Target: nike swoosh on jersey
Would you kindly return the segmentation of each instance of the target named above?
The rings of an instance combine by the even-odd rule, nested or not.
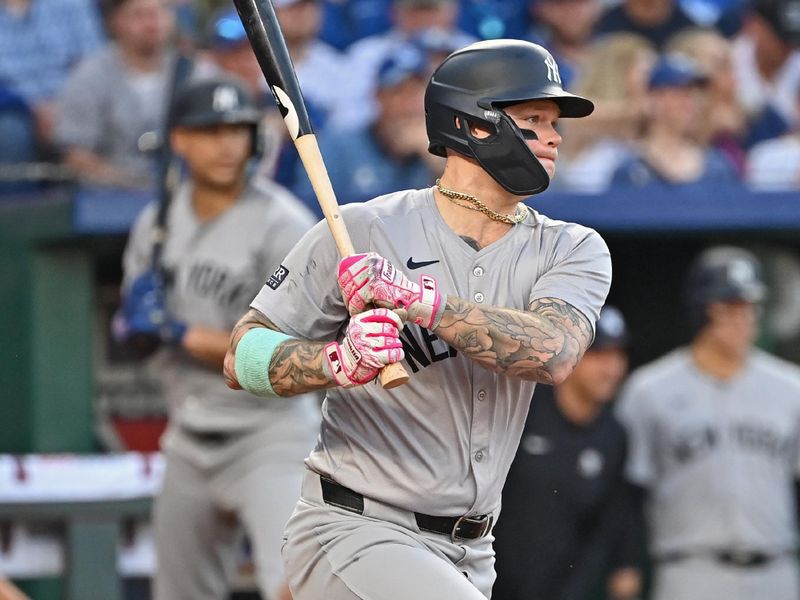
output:
[[[406,265],[408,269],[413,270],[434,264],[441,262],[436,260],[416,262],[410,257],[407,262]]]

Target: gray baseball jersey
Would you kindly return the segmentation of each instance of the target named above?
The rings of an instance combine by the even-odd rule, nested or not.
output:
[[[161,445],[167,458],[167,470],[154,512],[159,566],[154,588],[156,598],[212,600],[225,596],[242,523],[252,543],[259,587],[264,597],[275,598],[284,581],[280,552],[281,532],[299,496],[304,458],[313,444],[318,431],[319,411],[315,394],[291,399],[265,399],[227,388],[220,369],[209,368],[174,349],[165,348],[152,358],[154,370],[160,377],[170,412],[170,423]],[[265,279],[301,236],[314,224],[312,214],[293,196],[275,184],[251,183],[234,205],[209,222],[199,222],[191,203],[191,185],[180,186],[168,211],[168,233],[162,260],[171,281],[167,295],[168,308],[185,323],[229,331],[246,310],[248,304]],[[133,229],[124,258],[125,286],[150,267],[151,235],[157,207],[151,205],[140,215]],[[220,517],[222,510],[235,514],[238,520]]]
[[[630,454],[628,474],[632,481],[650,489],[651,548],[657,557],[677,552],[736,549],[777,554],[796,547],[798,542],[792,481],[800,475],[800,368],[755,349],[742,372],[729,381],[718,381],[697,369],[689,350],[683,347],[636,371],[627,382],[618,404],[619,415],[630,431]]]
[[[314,222],[313,216],[300,202],[280,186],[260,182],[251,184],[233,206],[217,218],[205,223],[199,221],[191,205],[191,186],[185,183],[178,190],[171,204],[167,220],[168,234],[163,253],[163,263],[171,280],[168,293],[168,308],[184,322],[224,330],[231,330],[269,274]],[[276,398],[268,400],[228,388],[219,371],[207,367],[177,351],[166,348],[154,357],[170,412],[170,423],[196,431],[212,430],[216,432],[254,429],[269,421],[272,410],[298,410],[302,404],[309,411],[315,411],[314,397],[308,396],[301,402]],[[151,204],[137,219],[124,255],[125,288],[150,266],[151,235],[157,207]]]
[[[490,513],[498,508],[502,486],[519,441],[534,386],[532,382],[501,375],[482,368],[422,328],[407,324],[401,334],[406,352],[405,365],[412,375],[408,384],[388,391],[374,383],[348,390],[330,389],[325,400],[320,441],[306,462],[310,467],[369,497],[408,510],[441,515]],[[503,238],[477,252],[447,226],[436,207],[432,188],[393,193],[362,204],[347,204],[342,211],[357,252],[375,251],[383,255],[415,281],[422,272],[436,277],[441,291],[482,304],[525,310],[536,298],[555,297],[572,304],[594,323],[610,286],[611,270],[608,248],[597,233],[583,226],[552,220],[531,210],[523,223],[512,228]],[[339,337],[348,319],[336,278],[339,257],[324,221],[311,230],[286,258],[251,304],[290,336],[321,341]]]

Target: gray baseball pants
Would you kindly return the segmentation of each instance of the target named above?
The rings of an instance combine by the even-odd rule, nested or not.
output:
[[[658,600],[798,600],[800,596],[800,571],[795,557],[787,555],[775,559],[766,565],[742,567],[723,564],[710,557],[693,557],[680,562],[659,565],[655,573],[653,599]]]
[[[284,537],[283,554],[288,581],[295,600],[485,600],[490,597],[495,575],[491,533],[482,539],[453,542],[448,536],[420,531],[411,512],[364,497],[364,515],[328,505],[323,501],[319,475],[307,469],[303,482],[302,495],[287,526]]]
[[[317,433],[317,423],[306,419],[276,418],[275,427],[243,434],[233,441],[201,448],[183,438],[184,434],[174,431],[168,433],[172,443],[165,444],[166,468],[163,486],[155,504],[154,517],[158,563],[154,586],[154,600],[227,600],[245,530],[252,545],[258,587],[265,599],[274,598],[284,582],[283,567],[280,550],[284,527],[299,497],[304,468],[303,461],[312,447]],[[195,445],[196,461],[187,458],[186,443]]]

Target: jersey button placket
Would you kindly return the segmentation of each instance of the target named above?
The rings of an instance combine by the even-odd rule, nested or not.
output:
[[[471,278],[470,285],[471,289],[474,290],[478,283],[475,279],[481,278],[484,274],[484,270],[482,266],[478,265],[474,265],[472,271],[473,278]],[[485,299],[484,294],[479,291],[475,291],[472,296],[473,300],[477,303],[483,303]]]

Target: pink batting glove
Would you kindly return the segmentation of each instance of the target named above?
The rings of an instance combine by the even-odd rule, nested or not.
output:
[[[395,309],[406,309],[408,316],[408,320],[432,331],[438,324],[445,304],[438,290],[438,285],[435,279],[428,275],[421,275],[419,284],[412,282],[388,260],[376,253],[372,252],[364,254],[357,254],[346,257],[339,262],[338,281],[350,314],[357,314],[370,305]]]
[[[398,336],[402,325],[401,319],[393,312],[385,308],[378,308],[363,312],[350,318],[342,344],[332,342],[326,345],[324,351],[327,364],[333,379],[339,386],[347,388],[365,384],[374,379],[384,366],[398,362],[404,358],[404,352]]]

